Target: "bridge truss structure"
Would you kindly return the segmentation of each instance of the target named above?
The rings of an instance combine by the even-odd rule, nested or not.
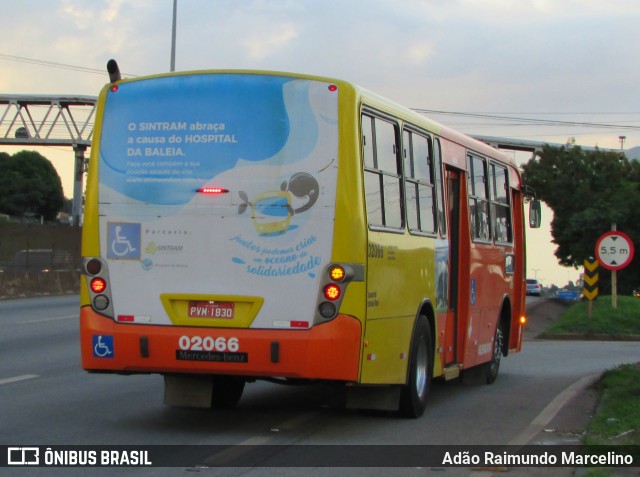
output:
[[[83,179],[87,164],[85,153],[91,143],[97,98],[93,96],[12,95],[0,95],[0,145],[25,146],[57,146],[70,147],[74,150],[75,162],[72,218],[74,225],[79,225],[82,211]]]

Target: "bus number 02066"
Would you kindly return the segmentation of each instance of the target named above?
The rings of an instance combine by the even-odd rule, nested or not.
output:
[[[210,336],[200,337],[202,336],[181,336],[178,343],[180,350],[191,351],[202,351],[235,352],[239,351],[239,339],[234,337],[228,339],[224,337],[215,338]]]

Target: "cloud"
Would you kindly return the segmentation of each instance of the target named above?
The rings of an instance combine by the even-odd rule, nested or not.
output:
[[[110,0],[104,8],[100,12],[100,17],[103,21],[110,22],[116,20],[120,13],[120,10],[124,0]]]
[[[62,10],[65,16],[71,18],[76,28],[83,30],[89,29],[94,22],[95,16],[95,6],[93,8],[76,0],[64,0]]]
[[[298,35],[296,26],[291,23],[283,23],[281,24],[271,25],[264,31],[251,33],[241,42],[248,51],[249,58],[253,60],[262,60],[271,55],[287,47]]]
[[[65,16],[70,17],[78,29],[85,30],[94,27],[97,21],[109,23],[118,20],[124,0],[93,0],[91,3],[84,0],[63,0],[61,9]]]

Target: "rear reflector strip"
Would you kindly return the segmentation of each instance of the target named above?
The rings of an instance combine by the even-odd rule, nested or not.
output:
[[[117,322],[122,323],[147,323],[151,322],[151,317],[149,316],[131,315],[118,315],[116,319]]]
[[[288,329],[293,328],[303,329],[307,329],[310,327],[310,323],[307,321],[273,321],[273,328],[284,328]]]

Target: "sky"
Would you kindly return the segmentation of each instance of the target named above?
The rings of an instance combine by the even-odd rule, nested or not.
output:
[[[243,68],[300,72],[345,79],[412,108],[431,111],[429,117],[468,134],[495,136],[620,149],[620,136],[625,136],[624,149],[640,146],[640,2],[634,0],[345,0],[177,0],[176,70]],[[105,65],[110,58],[117,59],[124,76],[164,73],[170,70],[173,0],[0,0],[0,30],[4,39],[0,45],[0,94],[95,95],[108,80]],[[528,275],[561,286],[579,277],[579,271],[558,266],[549,229],[551,211],[545,208],[543,229],[528,231]],[[60,148],[38,149],[59,171],[67,198],[73,193],[73,151]],[[516,162],[529,161],[530,155],[517,154]],[[11,154],[25,148],[0,147]]]

